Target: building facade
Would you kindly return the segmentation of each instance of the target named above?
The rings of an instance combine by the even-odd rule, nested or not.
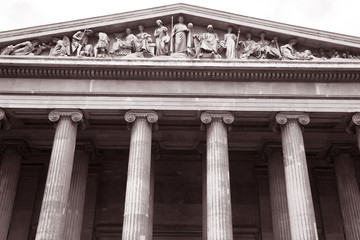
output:
[[[358,95],[360,88],[360,38],[282,24],[184,4],[176,4],[157,8],[0,33],[0,148],[1,156],[0,179],[0,240],[34,239],[39,240],[114,240],[178,240],[182,239],[237,240],[316,240],[360,239],[359,151],[360,99]]]

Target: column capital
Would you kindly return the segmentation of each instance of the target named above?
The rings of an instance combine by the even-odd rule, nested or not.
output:
[[[138,118],[144,118],[150,123],[156,123],[158,120],[158,115],[155,111],[149,110],[141,111],[143,110],[131,110],[127,112],[126,112],[124,117],[126,122],[131,123],[136,122],[134,121]]]
[[[355,146],[347,144],[336,144],[332,145],[328,153],[326,160],[326,162],[331,163],[333,163],[335,159],[336,158],[343,154],[347,154],[353,157],[355,156],[357,151]]]
[[[289,120],[292,121],[297,121],[302,125],[306,125],[310,122],[310,118],[306,113],[298,112],[281,112],[277,114],[275,118],[276,119],[276,123],[282,125],[286,124]]]
[[[202,122],[206,124],[208,124],[215,121],[221,121],[225,123],[226,124],[232,124],[234,121],[234,117],[232,113],[228,112],[203,112],[200,117]]]
[[[77,142],[75,150],[80,150],[86,152],[89,156],[89,160],[93,161],[97,160],[100,156],[100,155],[92,141],[79,141],[81,142]]]
[[[360,113],[355,113],[352,117],[352,118],[349,123],[346,129],[346,132],[350,134],[355,134],[354,128],[356,127],[354,126],[360,126]]]
[[[268,160],[271,156],[273,153],[280,152],[282,153],[282,148],[281,143],[268,143],[270,144],[266,144],[263,149],[263,156],[264,160]]]
[[[7,130],[9,130],[11,125],[10,124],[10,123],[6,115],[4,110],[0,108],[0,129]]]
[[[53,122],[57,122],[60,118],[65,117],[69,117],[74,123],[79,122],[83,120],[83,113],[79,110],[60,110],[54,109],[56,110],[52,110],[48,115],[49,120]]]
[[[3,152],[5,152],[7,149],[11,148],[15,149],[18,153],[26,159],[30,158],[31,152],[29,148],[25,142],[21,141],[5,140],[0,144],[0,153]]]

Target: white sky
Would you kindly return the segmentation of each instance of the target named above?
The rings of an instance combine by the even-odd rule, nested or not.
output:
[[[356,36],[360,37],[360,0],[231,0],[200,0],[196,1],[192,0],[133,0],[135,1],[109,0],[88,1],[80,0],[62,0],[58,1],[40,0],[2,0],[1,6],[0,23],[0,31],[10,30],[28,27],[93,17],[166,5],[180,2],[235,13],[241,15],[269,20],[322,30]]]

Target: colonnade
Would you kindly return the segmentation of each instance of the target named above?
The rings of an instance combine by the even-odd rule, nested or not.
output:
[[[80,110],[54,110],[49,115],[49,119],[56,124],[56,128],[39,221],[35,240],[47,240],[80,239],[89,155],[88,147],[76,148],[76,135],[83,116]],[[295,112],[282,112],[277,115],[275,120],[281,130],[282,148],[268,148],[266,151],[268,159],[270,194],[274,239],[285,240],[318,240],[317,230],[304,144],[302,128],[311,121],[307,114]],[[122,240],[152,240],[154,178],[154,172],[152,166],[152,131],[157,128],[158,114],[154,111],[130,111],[125,114],[125,119],[131,126],[131,133],[122,236]],[[234,116],[228,112],[203,112],[200,118],[207,130],[206,155],[204,166],[203,205],[203,239],[212,240],[229,240],[233,238],[227,130],[234,120]],[[335,146],[332,151],[341,207],[345,229],[346,239],[360,239],[360,194],[354,171],[353,160],[347,148]],[[0,240],[6,240],[9,227],[25,146],[10,144],[3,144],[0,149],[4,152],[0,168]],[[360,136],[358,115],[354,115],[353,121],[359,140]],[[0,109],[0,122],[7,126],[5,111]]]

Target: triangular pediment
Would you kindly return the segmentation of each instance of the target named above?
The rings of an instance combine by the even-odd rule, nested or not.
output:
[[[36,39],[43,43],[48,43],[55,37],[61,38],[66,35],[71,41],[72,36],[78,31],[86,29],[90,29],[94,32],[102,32],[107,33],[112,40],[111,45],[115,38],[125,32],[125,28],[131,28],[134,34],[138,33],[137,29],[139,25],[143,25],[149,34],[153,35],[156,28],[156,20],[160,19],[168,29],[171,29],[171,21],[176,24],[178,16],[184,16],[186,24],[191,23],[194,25],[193,33],[200,34],[206,32],[206,27],[210,24],[214,27],[214,31],[219,37],[219,41],[223,40],[224,35],[228,26],[233,26],[235,35],[237,32],[237,28],[241,28],[240,40],[245,40],[245,34],[249,32],[252,36],[252,40],[259,41],[259,36],[261,32],[266,32],[266,39],[270,41],[274,36],[278,37],[279,45],[287,44],[289,40],[294,38],[298,39],[298,49],[303,51],[308,49],[316,53],[319,49],[336,50],[339,54],[349,52],[353,55],[358,55],[360,47],[360,38],[346,35],[317,30],[264,20],[191,5],[183,4],[175,4],[165,6],[105,16],[60,23],[9,31],[0,32],[0,50],[11,44],[15,44]],[[94,46],[97,41],[96,36],[92,36],[88,39]]]

